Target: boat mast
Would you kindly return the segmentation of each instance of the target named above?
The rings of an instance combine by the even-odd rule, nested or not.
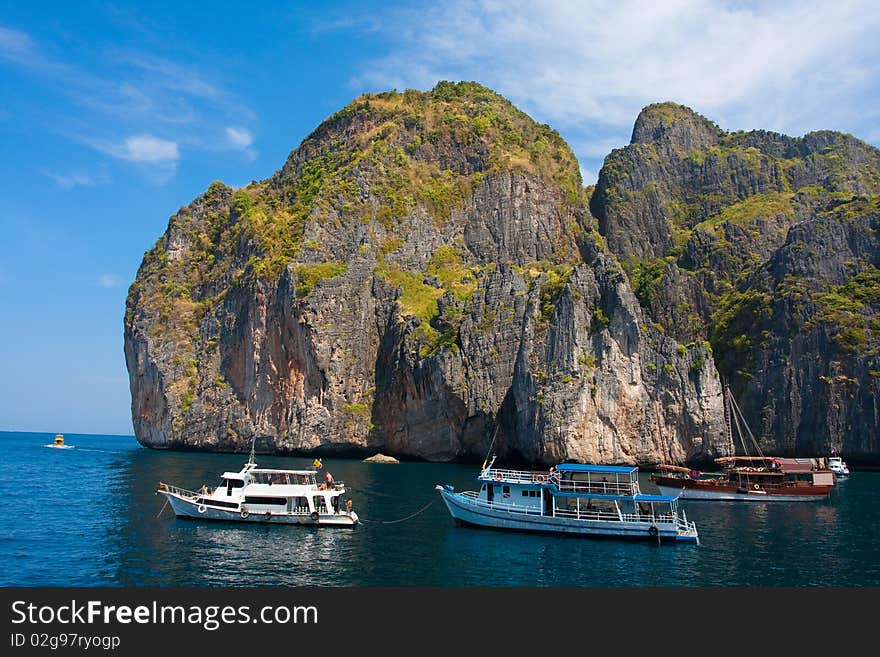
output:
[[[728,386],[723,383],[724,397],[724,410],[726,423],[728,432],[728,436],[730,455],[734,458],[736,455],[736,450],[731,423],[731,413],[732,411],[730,401],[731,395]]]
[[[255,465],[255,445],[256,435],[252,437],[252,442],[249,457],[247,464],[250,465]]]
[[[482,470],[486,469],[491,453],[492,448],[496,439],[499,425],[496,424],[495,431],[494,431],[492,439],[482,466]]]

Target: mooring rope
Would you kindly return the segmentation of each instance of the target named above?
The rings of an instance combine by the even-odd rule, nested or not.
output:
[[[169,502],[169,500],[167,496],[166,496],[164,505],[163,506],[159,513],[157,514],[156,518],[158,518],[164,511]]]
[[[434,501],[432,501],[414,513],[407,516],[398,520],[386,521],[367,520],[359,516],[358,521],[367,523],[372,522],[376,522],[382,524],[394,524],[402,522],[410,519],[422,513],[434,503]]]

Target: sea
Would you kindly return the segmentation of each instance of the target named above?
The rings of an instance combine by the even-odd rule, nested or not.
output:
[[[70,449],[48,449],[55,434],[0,432],[0,587],[56,587],[264,587],[514,586],[519,587],[855,587],[880,585],[880,472],[856,472],[840,482],[827,502],[750,504],[685,502],[681,505],[700,531],[700,544],[661,544],[494,531],[455,526],[434,487],[448,482],[458,490],[475,489],[478,465],[413,462],[373,464],[354,459],[323,459],[324,468],[346,484],[362,523],[354,528],[327,528],[178,520],[155,492],[159,480],[190,489],[216,484],[222,471],[240,469],[247,455],[160,451],[141,447],[133,437],[65,434]],[[311,468],[312,458],[257,456],[260,467]],[[643,492],[657,491],[644,472],[640,474]]]

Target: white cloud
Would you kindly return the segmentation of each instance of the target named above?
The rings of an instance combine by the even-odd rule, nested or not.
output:
[[[374,91],[390,88],[430,88],[440,79],[480,81],[500,92],[541,122],[549,122],[563,134],[592,168],[601,164],[602,149],[626,134],[626,142],[639,109],[652,102],[671,100],[690,106],[728,129],[768,128],[796,135],[819,128],[839,129],[864,137],[880,118],[876,80],[880,77],[880,14],[869,0],[843,0],[833,3],[811,0],[769,3],[710,0],[671,0],[660,3],[625,0],[614,2],[553,2],[549,0],[444,0],[423,11],[403,11],[383,16],[382,35],[393,44],[389,55],[363,63],[354,85]]]
[[[98,277],[97,282],[100,287],[107,288],[112,288],[117,287],[120,283],[120,279],[116,276],[112,274],[105,273]]]
[[[225,128],[226,147],[241,151],[249,161],[255,160],[257,156],[257,152],[250,147],[254,140],[253,134],[245,128],[229,126]]]
[[[226,127],[225,132],[228,142],[232,147],[243,150],[249,147],[253,142],[254,138],[251,132],[244,128],[236,127]]]
[[[150,134],[137,134],[128,137],[121,141],[95,140],[80,136],[75,138],[98,151],[117,159],[129,162],[138,166],[141,171],[153,184],[164,185],[173,177],[177,170],[177,164],[180,157],[180,150],[177,142],[154,136]]]
[[[580,172],[582,180],[583,185],[588,186],[596,183],[598,179],[597,173],[593,171],[588,169],[581,165],[580,168]]]
[[[120,142],[82,138],[80,140],[99,151],[116,158],[140,164],[157,165],[163,165],[174,164],[180,157],[179,147],[176,142],[157,137],[150,134],[131,135]]]
[[[177,161],[180,156],[178,145],[176,142],[159,138],[149,134],[129,136],[120,148],[114,150],[116,156],[133,162],[151,164],[164,164]]]

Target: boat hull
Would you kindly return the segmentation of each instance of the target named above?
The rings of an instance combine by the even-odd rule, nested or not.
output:
[[[176,516],[184,518],[190,518],[202,520],[212,520],[241,522],[302,525],[352,527],[358,523],[358,515],[354,512],[318,514],[317,519],[308,514],[301,514],[270,512],[253,512],[222,508],[205,504],[199,504],[194,500],[166,491],[159,491],[169,502]]]
[[[726,485],[716,485],[694,480],[659,477],[654,477],[653,481],[664,495],[678,495],[681,500],[727,501],[748,502],[802,502],[819,501],[829,498],[832,486],[787,487],[776,490],[766,489],[755,490],[754,488],[741,492],[738,486],[734,484]]]
[[[679,531],[675,524],[670,522],[642,522],[614,520],[594,520],[547,516],[531,513],[511,511],[475,502],[473,499],[443,488],[440,493],[451,515],[456,522],[473,526],[520,531],[574,535],[588,537],[608,537],[629,539],[696,542],[698,538],[696,532],[686,533]],[[656,533],[651,529],[656,527]]]

